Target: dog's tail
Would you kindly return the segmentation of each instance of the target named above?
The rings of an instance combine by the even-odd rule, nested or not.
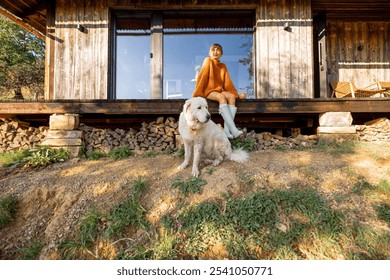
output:
[[[233,150],[229,158],[231,160],[239,163],[243,163],[246,162],[249,158],[249,154],[244,150],[240,148],[238,149],[233,149]]]

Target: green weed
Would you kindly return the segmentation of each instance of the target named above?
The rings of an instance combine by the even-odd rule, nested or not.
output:
[[[347,248],[347,255],[348,259],[357,260],[388,260],[390,257],[389,253],[390,245],[390,234],[388,231],[375,229],[370,226],[361,224],[360,225],[359,221],[355,221],[352,226],[349,234],[350,241],[353,245]]]
[[[103,151],[97,150],[98,151],[94,151],[88,154],[87,157],[90,160],[97,160],[103,158],[107,156]]]
[[[36,260],[38,257],[43,247],[43,244],[39,242],[35,241],[28,246],[29,247],[22,248],[22,254],[21,259],[26,260]]]
[[[31,155],[27,156],[23,161],[24,162],[26,166],[35,168],[36,167],[40,167],[45,166],[51,163],[61,162],[65,161],[69,159],[69,152],[66,150],[62,148],[58,149],[54,149],[50,147],[46,146],[41,146],[33,150],[31,150]]]
[[[254,139],[249,137],[244,139],[240,138],[236,138],[230,141],[233,149],[240,149],[240,148],[248,152],[254,151],[256,148],[256,143]]]
[[[181,181],[180,179],[176,179],[172,184],[172,188],[176,189],[177,187],[184,195],[188,195],[190,193],[201,193],[202,191],[202,187],[207,184],[207,182],[198,178],[194,177],[193,177],[185,181]]]
[[[133,153],[129,148],[125,147],[123,148],[115,148],[111,150],[108,154],[109,157],[115,159],[124,159],[129,157],[133,155]]]
[[[160,223],[165,229],[169,230],[173,230],[174,226],[174,223],[172,219],[169,215],[165,215],[160,219]]]
[[[276,203],[270,199],[270,198],[267,194],[260,192],[261,193],[252,194],[247,198],[243,200],[232,199],[228,201],[226,209],[226,216],[230,223],[234,224],[237,227],[249,232],[260,231],[265,227],[271,226],[275,224],[277,219],[277,212],[278,208]]]
[[[153,158],[158,156],[159,154],[159,152],[155,151],[147,151],[144,155],[145,158]]]
[[[390,224],[390,205],[385,203],[382,203],[375,205],[375,209],[377,213],[379,219],[385,221],[389,226]]]
[[[178,240],[175,234],[164,232],[160,237],[158,241],[154,244],[153,249],[153,259],[162,260],[167,260],[176,259],[177,257],[176,247],[178,243]]]
[[[0,229],[3,228],[9,224],[14,220],[18,205],[18,203],[17,198],[13,195],[8,195],[0,200]]]
[[[80,227],[79,238],[80,244],[84,247],[88,247],[92,245],[96,240],[99,234],[98,230],[99,228],[101,216],[96,210],[94,210],[86,215],[81,221]]]
[[[222,221],[222,217],[218,205],[214,202],[202,202],[194,208],[186,211],[178,217],[181,225],[184,229],[191,228],[196,228],[200,226],[203,222],[214,223],[218,224]]]
[[[144,217],[146,211],[143,207],[140,201],[141,196],[146,189],[147,185],[144,179],[140,178],[133,181],[131,191],[129,197],[123,202],[113,207],[107,219],[110,224],[106,230],[106,233],[109,235],[117,234],[127,227],[132,226],[144,228],[150,225]]]

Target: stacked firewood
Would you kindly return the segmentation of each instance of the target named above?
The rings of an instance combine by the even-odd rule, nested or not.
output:
[[[121,148],[125,147],[137,151],[169,151],[169,150],[182,147],[181,138],[178,132],[178,123],[174,118],[170,117],[167,118],[161,117],[149,123],[142,123],[141,127],[137,130],[132,128],[126,130],[122,129],[103,129],[91,127],[81,123],[77,130],[82,135],[80,140],[83,144],[84,150],[88,153],[99,150],[107,153],[115,148]],[[49,128],[44,126],[38,127],[30,127],[28,123],[16,120],[0,119],[0,153],[34,148],[39,145],[45,144],[53,133]],[[253,131],[249,132],[244,130],[244,138],[241,140],[247,143],[252,141],[255,150],[263,150],[272,149],[278,147],[292,148],[297,147],[309,147],[315,145],[318,141],[318,135],[296,135],[293,137],[284,137],[266,132],[257,133]],[[357,134],[359,137],[360,141],[390,141],[390,121],[386,118],[381,118],[356,127]],[[56,141],[58,137],[54,137]]]
[[[390,120],[386,118],[379,118],[381,119],[376,119],[372,121],[368,122],[361,126],[357,126],[357,132],[359,136],[360,141],[369,142],[375,141],[379,141],[390,142]]]
[[[154,121],[149,123],[143,123],[139,131],[131,128],[129,130],[119,129],[101,129],[95,128],[81,124],[79,129],[84,131],[84,142],[87,149],[87,153],[97,150],[100,150],[106,153],[115,148],[121,148],[126,147],[132,150],[141,151],[151,150],[156,151],[164,151],[175,148],[176,144],[176,138],[178,125],[174,118],[168,117],[165,121],[163,116]]]
[[[28,123],[21,121],[13,120],[1,119],[0,132],[0,153],[2,153],[24,149],[29,149],[34,148],[38,145],[40,145],[45,138],[47,133],[48,127],[41,127],[37,128],[33,127],[30,127]]]

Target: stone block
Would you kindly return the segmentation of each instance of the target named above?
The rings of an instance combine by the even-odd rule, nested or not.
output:
[[[81,146],[83,142],[82,139],[45,139],[42,143],[41,145],[52,147],[58,147],[75,146]]]
[[[51,130],[74,130],[78,128],[79,126],[79,115],[77,114],[69,114],[59,115],[55,114],[50,116],[49,121],[49,126]]]
[[[333,127],[321,126],[317,128],[317,134],[356,134],[356,128],[355,126],[343,127]]]
[[[83,131],[77,130],[49,130],[47,134],[46,138],[51,139],[82,139],[83,137]]]
[[[318,136],[318,143],[329,143],[336,142],[340,143],[350,141],[355,141],[359,140],[359,138],[358,134],[321,134],[319,135]]]
[[[353,118],[350,112],[328,112],[320,115],[319,122],[320,126],[323,127],[348,127],[352,125]]]

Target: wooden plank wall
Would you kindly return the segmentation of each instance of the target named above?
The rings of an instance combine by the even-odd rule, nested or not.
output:
[[[313,98],[313,34],[311,7],[311,0],[261,0],[259,3],[256,38],[257,98]],[[291,26],[285,31],[284,26],[287,22]]]
[[[109,16],[106,0],[57,0],[55,12],[55,29],[54,64],[53,91],[52,98],[57,99],[107,99],[108,66],[109,30]],[[86,28],[83,32],[78,29],[79,24]]]
[[[378,81],[390,81],[390,22],[381,22],[377,21],[359,22],[331,21],[327,23],[327,52],[329,72],[329,81],[354,81],[357,87],[365,87],[373,84]]]

